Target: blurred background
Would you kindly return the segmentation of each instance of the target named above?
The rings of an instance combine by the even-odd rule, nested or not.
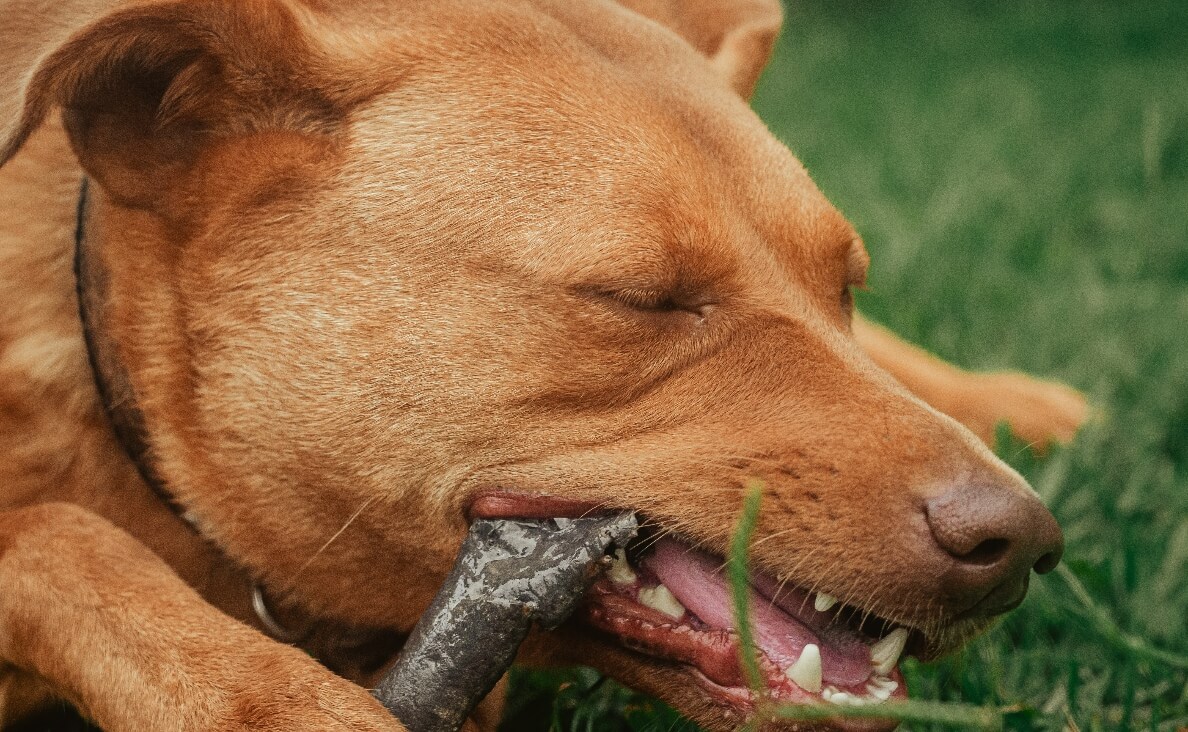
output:
[[[1034,578],[1026,604],[958,657],[935,665],[908,664],[908,685],[914,697],[1014,708],[1005,723],[1015,729],[1188,730],[1188,2],[1181,0],[1123,3],[1053,0],[1022,2],[866,2],[800,0],[789,6],[784,34],[754,101],[754,108],[805,164],[825,193],[857,225],[873,257],[869,291],[858,296],[862,312],[965,368],[1021,370],[1067,382],[1090,395],[1099,418],[1072,446],[1040,458],[1010,439],[1000,440],[999,453],[1031,479],[1067,531],[1066,573]],[[506,731],[694,729],[669,710],[584,670],[560,673],[517,672]]]

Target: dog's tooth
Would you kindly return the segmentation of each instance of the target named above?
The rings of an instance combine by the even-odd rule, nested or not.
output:
[[[822,664],[819,646],[813,644],[807,644],[803,649],[799,657],[795,663],[783,672],[786,677],[802,689],[815,693],[821,691],[822,685]]]
[[[639,602],[645,606],[658,611],[674,619],[681,619],[687,611],[683,606],[665,585],[661,584],[654,587],[640,589],[638,596]]]
[[[893,670],[898,662],[906,643],[909,631],[905,628],[897,628],[871,647],[871,662],[878,674],[888,674]]]
[[[831,685],[824,688],[820,693],[820,694],[825,701],[831,701],[833,696],[839,693],[839,690],[835,687]]]
[[[835,597],[825,593],[818,593],[814,600],[814,609],[818,612],[826,612],[835,606],[838,601]]]
[[[897,681],[886,676],[876,674],[871,676],[868,682],[869,684],[882,689],[887,689],[894,691],[899,685]]]
[[[854,693],[840,691],[832,695],[829,700],[832,704],[851,706],[861,706],[878,702],[876,700]]]
[[[879,701],[886,701],[898,686],[898,682],[887,679],[881,679],[889,682],[889,685],[880,684],[880,677],[874,677],[866,686],[867,693]]]
[[[607,576],[612,583],[621,585],[634,583],[637,579],[637,575],[632,569],[627,559],[623,549],[619,548],[615,550],[614,559],[610,567],[607,572]]]

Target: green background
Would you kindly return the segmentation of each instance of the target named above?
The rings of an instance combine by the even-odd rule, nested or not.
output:
[[[1006,724],[1017,729],[1176,729],[1188,726],[1188,670],[1150,655],[1151,647],[1188,657],[1188,2],[1114,3],[1048,0],[1018,3],[907,3],[799,2],[789,8],[784,34],[754,101],[756,110],[807,166],[822,189],[858,227],[873,257],[869,291],[859,296],[860,310],[953,362],[977,369],[1017,369],[1065,381],[1088,393],[1101,416],[1071,447],[1038,460],[1017,442],[1000,443],[999,452],[1027,476],[1052,507],[1067,532],[1066,564],[1093,599],[1088,608],[1059,575],[1035,578],[1026,604],[956,658],[934,665],[908,664],[909,688],[915,698],[1018,707]],[[691,729],[671,711],[602,679],[592,671],[517,674],[505,730]],[[1114,634],[1105,619],[1115,622],[1132,640]]]

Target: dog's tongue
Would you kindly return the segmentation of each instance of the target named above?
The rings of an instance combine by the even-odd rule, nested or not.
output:
[[[782,670],[796,662],[806,644],[816,644],[821,651],[823,683],[841,686],[858,686],[871,676],[871,656],[869,647],[850,630],[827,625],[830,615],[815,612],[802,595],[796,602],[775,602],[751,589],[752,628],[757,646]],[[729,583],[722,570],[721,561],[671,540],[662,540],[643,562],[688,610],[710,627],[734,629],[733,605]],[[777,584],[771,578],[759,577],[755,583],[773,587]]]

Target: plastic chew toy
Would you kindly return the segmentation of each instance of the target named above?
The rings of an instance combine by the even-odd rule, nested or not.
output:
[[[609,566],[612,547],[624,547],[639,528],[632,512],[605,516],[570,519],[480,519],[473,522],[449,576],[413,630],[396,664],[375,689],[375,697],[412,732],[455,732],[512,663],[533,622],[546,630],[557,627],[574,611],[597,576]]]

